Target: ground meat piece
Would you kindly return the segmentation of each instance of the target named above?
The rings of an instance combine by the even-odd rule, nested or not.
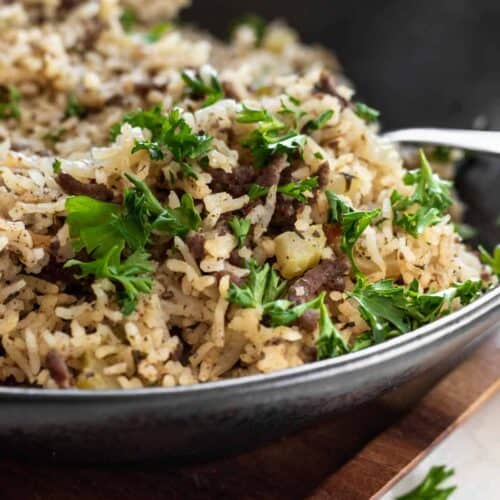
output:
[[[232,250],[229,258],[229,262],[233,265],[237,267],[245,267],[245,260],[239,255],[238,250],[237,248],[236,248]]]
[[[205,237],[200,233],[190,233],[186,239],[186,243],[195,260],[199,261],[203,259],[205,255],[204,245],[205,243]]]
[[[324,231],[329,245],[336,245],[339,243],[339,239],[342,233],[342,229],[340,224],[324,224]]]
[[[328,186],[329,182],[330,167],[328,162],[326,161],[320,165],[317,171],[318,182],[319,188],[324,189]]]
[[[270,164],[261,170],[259,175],[257,178],[256,183],[262,186],[269,187],[274,185],[278,185],[280,181],[281,172],[285,169],[288,164],[286,155],[280,155],[276,156]]]
[[[57,384],[59,388],[68,388],[72,386],[73,382],[73,378],[71,373],[65,361],[56,350],[50,350],[47,355],[45,359],[45,365],[49,372],[51,376]]]
[[[302,329],[308,332],[313,332],[318,324],[319,318],[319,312],[315,310],[307,310],[303,315],[299,317],[297,321],[297,325]]]
[[[109,201],[113,199],[113,193],[106,185],[97,183],[82,183],[69,174],[60,172],[55,179],[65,193],[72,195],[84,195],[100,201]]]
[[[314,268],[309,270],[291,286],[288,292],[288,299],[295,304],[301,304],[313,299],[321,290],[332,290],[343,291],[345,287],[345,277],[349,269],[348,264],[346,259],[342,258],[340,259],[330,259],[324,260]]]
[[[214,192],[227,192],[234,197],[238,197],[248,193],[250,184],[254,182],[256,175],[255,170],[252,166],[246,165],[242,165],[237,167],[230,173],[224,171],[220,169],[208,169],[208,171],[212,177],[211,187]]]
[[[223,80],[222,85],[225,95],[226,98],[233,99],[237,101],[243,100],[242,99],[242,98],[237,91],[235,86],[232,82],[228,81],[224,81]]]
[[[319,80],[314,87],[314,91],[318,93],[322,93],[331,95],[337,98],[341,103],[342,107],[350,107],[350,102],[347,100],[337,92],[337,84],[334,75],[328,72],[323,71],[320,76]]]
[[[277,196],[276,208],[271,221],[270,226],[273,229],[283,231],[293,229],[296,217],[295,215],[296,209],[296,204],[295,200],[286,197],[279,193]]]

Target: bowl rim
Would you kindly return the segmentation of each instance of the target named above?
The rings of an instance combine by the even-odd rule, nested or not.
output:
[[[162,396],[172,399],[194,395],[204,397],[224,394],[229,391],[242,390],[255,392],[272,389],[307,381],[313,381],[342,372],[348,373],[398,357],[420,348],[424,348],[492,313],[500,311],[500,286],[496,286],[474,301],[452,313],[410,332],[362,350],[334,358],[308,363],[299,366],[267,373],[173,387],[150,387],[131,389],[101,389],[97,390],[75,389],[55,389],[0,386],[0,398],[59,400],[100,400],[110,398],[123,400],[151,398]]]

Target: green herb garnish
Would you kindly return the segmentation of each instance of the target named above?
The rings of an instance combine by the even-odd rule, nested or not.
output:
[[[119,18],[120,23],[123,29],[126,33],[130,33],[135,25],[136,25],[138,21],[137,17],[135,13],[132,9],[124,9],[121,14]]]
[[[238,249],[243,247],[251,226],[251,221],[247,219],[241,218],[235,216],[230,219],[228,223],[234,234],[238,242]]]
[[[173,24],[169,22],[162,22],[164,23],[159,23],[150,28],[150,29],[147,33],[143,35],[143,38],[146,43],[152,44],[157,42],[169,31],[173,28]]]
[[[110,131],[111,139],[114,140],[120,132],[122,124],[128,123],[134,127],[138,127],[149,130],[151,134],[151,140],[137,141],[131,152],[146,150],[152,160],[163,160],[165,151],[170,151],[175,161],[179,163],[184,174],[193,177],[198,177],[190,164],[211,150],[212,137],[202,133],[195,133],[182,117],[181,111],[177,108],[173,110],[168,114],[163,114],[160,105],[148,111],[139,111],[126,114],[121,121],[113,126]]]
[[[324,127],[328,121],[332,118],[334,113],[331,109],[322,113],[318,118],[311,120],[307,122],[303,129],[304,133],[309,133],[320,129]]]
[[[58,159],[54,159],[53,163],[52,164],[53,173],[56,174],[62,173],[61,172],[62,170],[61,165],[61,161]]]
[[[21,115],[19,104],[21,100],[22,96],[20,92],[15,85],[9,85],[8,86],[0,88],[0,119],[4,119],[11,118],[19,119]]]
[[[440,222],[444,213],[452,204],[450,193],[451,182],[443,180],[432,170],[422,149],[420,150],[421,166],[419,170],[408,172],[404,177],[404,184],[409,185],[415,185],[415,192],[409,198],[394,190],[391,196],[391,202],[394,214],[394,224],[405,230],[414,237],[418,237],[426,227],[434,225]]]
[[[435,161],[439,163],[447,163],[451,161],[451,148],[443,146],[437,146],[431,151],[430,156],[431,161]]]
[[[350,350],[346,342],[331,320],[323,300],[320,306],[319,336],[316,343],[318,360],[331,358],[348,353]]]
[[[86,108],[80,104],[78,99],[76,95],[72,93],[68,97],[66,111],[66,117],[73,117],[80,118],[86,114]]]
[[[454,469],[448,469],[444,466],[433,466],[430,470],[420,485],[404,495],[397,497],[397,500],[447,500],[452,494],[456,490],[456,486],[452,486],[443,488],[443,483],[449,478],[454,475]]]
[[[415,280],[406,287],[394,284],[393,280],[387,279],[371,284],[367,284],[364,279],[358,279],[356,286],[349,296],[358,302],[360,313],[371,329],[362,340],[366,346],[382,342],[388,339],[408,332],[433,321],[439,317],[451,311],[451,303],[456,297],[462,305],[466,305],[477,298],[481,294],[482,282],[469,280],[438,293],[419,293],[419,281]],[[357,346],[356,351],[361,347]]]
[[[379,119],[380,113],[379,111],[361,102],[354,103],[355,107],[355,112],[357,115],[368,123],[371,123],[375,122]]]
[[[237,121],[240,123],[258,123],[259,127],[242,140],[242,145],[250,150],[255,160],[257,167],[261,167],[267,164],[274,155],[278,153],[286,154],[289,156],[303,148],[306,140],[306,136],[297,132],[296,130],[286,130],[285,124],[271,115],[266,110],[255,110],[244,106],[242,111],[238,114]]]
[[[225,93],[219,80],[217,72],[213,68],[209,68],[209,73],[207,76],[208,82],[206,82],[194,72],[190,70],[182,71],[181,76],[185,83],[190,89],[190,93],[193,98],[198,99],[204,98],[202,105],[202,107],[207,107],[224,98]]]
[[[127,179],[135,186],[131,189],[127,189],[124,194],[124,200],[121,205],[98,201],[86,196],[74,196],[66,200],[67,221],[75,252],[84,250],[91,260],[87,262],[73,259],[66,263],[65,267],[80,266],[82,276],[92,275],[96,278],[107,278],[120,284],[119,300],[124,314],[130,314],[135,307],[139,293],[148,293],[152,286],[152,273],[153,268],[146,250],[153,231],[163,232],[173,236],[183,236],[199,227],[202,219],[194,206],[192,198],[186,193],[182,198],[180,207],[174,209],[163,207],[145,183],[126,173]]]
[[[455,223],[454,225],[455,231],[462,239],[463,240],[468,240],[473,238],[477,235],[477,231],[475,228],[468,224],[464,223]]]
[[[484,247],[480,246],[479,249],[482,262],[490,267],[495,275],[500,276],[500,244],[497,244],[491,255]]]
[[[356,275],[360,275],[360,271],[354,259],[354,248],[359,238],[372,221],[372,220],[380,215],[380,209],[376,209],[368,211],[359,211],[354,209],[342,200],[334,193],[330,191],[326,191],[326,195],[329,203],[329,222],[336,224],[340,224],[342,229],[341,247],[344,252],[349,258]]]
[[[307,202],[307,197],[304,195],[311,192],[318,187],[318,177],[311,177],[300,181],[291,182],[277,187],[277,192],[293,198],[302,203]],[[251,184],[248,194],[251,200],[253,200],[268,194],[270,188],[256,184]]]

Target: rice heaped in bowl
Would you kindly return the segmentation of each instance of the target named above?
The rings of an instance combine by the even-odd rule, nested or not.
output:
[[[103,388],[182,385],[279,370],[365,348],[421,326],[473,300],[496,278],[462,242],[450,220],[451,186],[436,175],[422,153],[420,167],[407,173],[397,150],[376,136],[376,110],[351,100],[352,95],[334,59],[321,49],[302,46],[293,32],[279,22],[265,27],[251,18],[236,28],[228,45],[190,28],[180,28],[172,20],[186,1],[23,1],[0,6],[0,365],[1,383],[53,387]]]

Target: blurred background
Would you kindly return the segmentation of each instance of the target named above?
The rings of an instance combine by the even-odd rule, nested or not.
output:
[[[413,126],[443,126],[467,128],[474,127],[500,129],[500,2],[496,0],[428,0],[411,1],[393,0],[351,0],[347,2],[336,0],[255,0],[249,1],[221,0],[193,0],[193,6],[183,15],[184,19],[203,26],[219,36],[227,36],[230,21],[250,12],[269,20],[283,18],[300,33],[302,39],[309,43],[319,43],[335,51],[348,76],[355,84],[359,98],[381,111],[381,120],[384,130]],[[462,198],[470,206],[465,220],[481,229],[481,240],[491,246],[500,241],[500,195],[500,162],[497,158],[476,157],[470,160],[459,170],[456,182]]]

